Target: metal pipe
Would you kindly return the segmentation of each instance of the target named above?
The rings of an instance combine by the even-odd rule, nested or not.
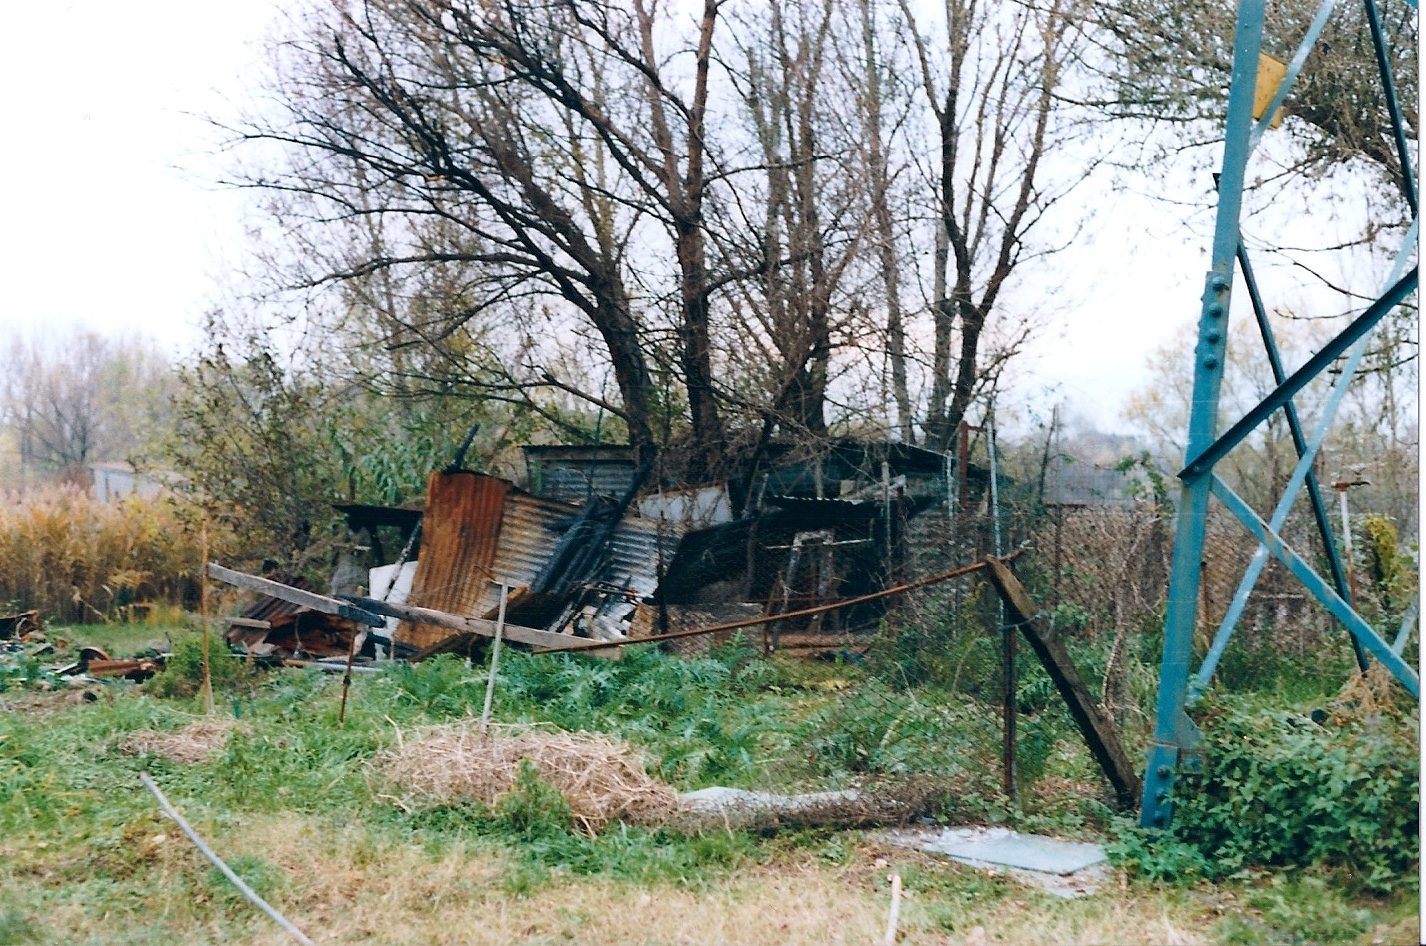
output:
[[[1316,457],[1365,354],[1367,341],[1364,336],[1351,350],[1332,388],[1311,439],[1299,453],[1299,461],[1285,486],[1269,527],[1275,531],[1282,529],[1300,488],[1308,481]],[[1206,656],[1194,679],[1189,699],[1196,700],[1206,689],[1226,647],[1237,621],[1245,608],[1249,594],[1266,563],[1269,551],[1260,544],[1250,561],[1243,579]],[[1417,221],[1413,221],[1386,281],[1388,286],[1399,277],[1409,261],[1418,233]],[[1353,648],[1361,668],[1365,670],[1366,654],[1357,638],[1352,635]],[[1345,575],[1337,582],[1338,573],[1333,573],[1339,596],[1346,598],[1350,585]],[[1330,547],[1329,562],[1335,558],[1335,544]],[[1331,535],[1329,524],[1324,534]],[[1320,529],[1326,522],[1319,522]]]
[[[1402,654],[1411,631],[1415,623],[1419,607],[1419,596],[1413,598],[1403,617],[1397,636],[1392,645],[1391,650],[1398,656]]]
[[[1388,110],[1391,117],[1394,138],[1397,150],[1405,196],[1413,216],[1418,212],[1418,199],[1407,139],[1401,116],[1401,112],[1377,6],[1374,0],[1364,0],[1367,17]]]
[[[1260,516],[1215,475],[1210,478],[1212,491],[1236,518],[1320,601],[1360,640],[1365,648],[1382,663],[1413,697],[1419,698],[1419,677],[1369,624],[1316,573]]]
[[[1007,621],[1003,595],[999,600],[999,627],[1001,634],[1003,693],[1002,715],[1003,719],[1003,790],[1012,808],[1018,805],[1017,750],[1017,715],[1016,636],[1015,629]],[[989,499],[991,518],[993,552],[998,557],[1001,553],[1001,531],[994,418],[993,411],[988,413],[986,424],[986,438],[990,474]]]
[[[1288,66],[1282,82],[1254,127],[1250,139],[1249,150],[1254,150],[1265,133],[1271,126],[1274,117],[1283,104],[1300,73],[1310,52],[1327,23],[1335,5],[1335,0],[1324,0]]]
[[[1207,653],[1191,685],[1188,700],[1195,703],[1206,690],[1245,609],[1268,558],[1267,550],[1260,545],[1254,552]],[[1240,241],[1237,257],[1276,385],[1283,383],[1286,373],[1246,249]],[[1336,547],[1326,509],[1316,477],[1309,462],[1304,481],[1335,586],[1339,594],[1345,595],[1349,587]],[[1299,462],[1310,452],[1302,428],[1294,402],[1290,398],[1283,407]],[[1348,634],[1360,669],[1366,670],[1367,658],[1356,638]],[[1295,491],[1285,490],[1284,497],[1295,496]]]
[[[591,641],[558,649],[538,648],[535,653],[574,652],[640,644],[760,626],[779,621],[824,613],[894,596],[976,572],[986,567],[984,562],[978,562],[943,573],[865,595],[828,604],[705,627],[643,637],[606,641]],[[998,560],[1005,562],[1013,561],[1023,554],[1023,550],[1018,550]]]
[[[1186,481],[1201,477],[1268,417],[1325,370],[1339,357],[1365,336],[1393,309],[1418,287],[1418,271],[1413,268],[1403,276],[1361,315],[1326,345],[1284,383],[1280,385],[1222,435],[1187,463],[1178,476]]]
[[[1197,458],[1212,445],[1216,432],[1235,259],[1241,238],[1240,219],[1265,5],[1264,0],[1242,0],[1238,8],[1222,170],[1210,268],[1201,300],[1186,458]],[[1196,731],[1184,711],[1190,674],[1209,498],[1209,483],[1202,477],[1184,477],[1170,583],[1153,739],[1148,755],[1140,821],[1146,827],[1166,827],[1172,810],[1168,795],[1181,752],[1197,744]]]
[[[177,824],[200,851],[248,900],[264,912],[280,926],[295,940],[305,946],[316,946],[303,932],[263,899],[239,877],[228,866],[202,839],[176,809],[171,804],[150,776],[146,773],[140,773],[140,780],[156,799],[166,815]]]

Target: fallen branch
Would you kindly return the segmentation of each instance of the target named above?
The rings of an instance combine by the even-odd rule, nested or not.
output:
[[[147,773],[140,773],[140,779],[157,800],[166,815],[178,825],[206,858],[225,875],[245,897],[277,923],[298,942],[308,946],[316,946],[303,932],[264,900],[233,872],[208,846],[171,804],[156,784]]]

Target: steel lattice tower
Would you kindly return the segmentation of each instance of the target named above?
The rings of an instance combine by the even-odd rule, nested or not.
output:
[[[1255,120],[1255,95],[1264,21],[1264,0],[1239,0],[1211,267],[1203,294],[1194,359],[1193,393],[1177,523],[1153,745],[1148,754],[1141,818],[1143,826],[1166,826],[1172,814],[1169,793],[1176,769],[1194,766],[1200,737],[1184,706],[1206,687],[1269,556],[1280,562],[1350,633],[1360,667],[1377,659],[1419,700],[1419,674],[1401,658],[1416,613],[1413,605],[1393,643],[1384,639],[1353,608],[1324,503],[1311,469],[1376,327],[1386,315],[1416,290],[1417,194],[1408,145],[1376,0],[1363,0],[1413,222],[1378,299],[1290,376],[1285,372],[1239,230],[1246,171],[1251,154],[1281,107],[1335,8],[1337,0],[1324,0],[1296,51],[1274,96]],[[1194,677],[1190,668],[1210,496],[1215,497],[1260,543],[1206,657]],[[1277,411],[1284,411],[1299,459],[1277,506],[1267,518],[1244,502],[1215,472],[1215,465]],[[1220,434],[1219,397],[1226,361],[1227,332],[1235,275],[1241,276],[1277,385],[1274,391]],[[1305,487],[1332,574],[1325,578],[1279,536],[1293,503]],[[1314,431],[1304,431],[1292,399],[1333,364],[1339,367]]]

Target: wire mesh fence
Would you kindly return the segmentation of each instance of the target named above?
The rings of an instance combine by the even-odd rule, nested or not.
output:
[[[868,671],[842,695],[824,733],[809,740],[809,751],[868,777],[936,778],[963,789],[963,798],[1003,797],[1005,792],[1052,794],[1070,786],[1086,797],[1110,798],[1052,682],[1026,646],[1007,664],[1001,599],[981,573],[908,594],[888,613],[861,657]],[[998,504],[1002,551],[1020,551],[1013,567],[1038,607],[1040,629],[1064,642],[1100,711],[1110,720],[1129,755],[1140,760],[1150,732],[1173,550],[1173,508],[1146,500],[1048,504],[1012,494]],[[1348,634],[1285,569],[1271,560],[1251,590],[1217,678],[1226,687],[1270,682],[1276,677],[1339,673],[1352,661]],[[913,579],[981,559],[994,550],[992,511],[984,500],[975,508],[947,503],[921,511],[901,525],[906,575]],[[1197,649],[1201,658],[1223,620],[1258,545],[1253,537],[1221,510],[1210,518],[1201,569]],[[1358,549],[1356,597],[1364,614],[1386,626],[1405,610],[1407,595],[1382,579],[1381,568]],[[1323,549],[1310,517],[1291,518],[1282,532],[1287,542],[1326,572]],[[1016,781],[1012,787],[1003,778],[1007,666],[1013,666]]]

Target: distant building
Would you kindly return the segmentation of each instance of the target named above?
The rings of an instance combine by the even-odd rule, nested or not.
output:
[[[1046,471],[1043,499],[1045,506],[1126,506],[1134,504],[1133,478],[1116,467],[1107,467],[1072,461],[1051,464]]]
[[[91,477],[91,495],[102,501],[114,501],[136,494],[143,498],[151,498],[157,495],[177,478],[175,474],[161,472],[152,474],[137,471],[131,464],[123,462],[90,463],[87,468]]]

